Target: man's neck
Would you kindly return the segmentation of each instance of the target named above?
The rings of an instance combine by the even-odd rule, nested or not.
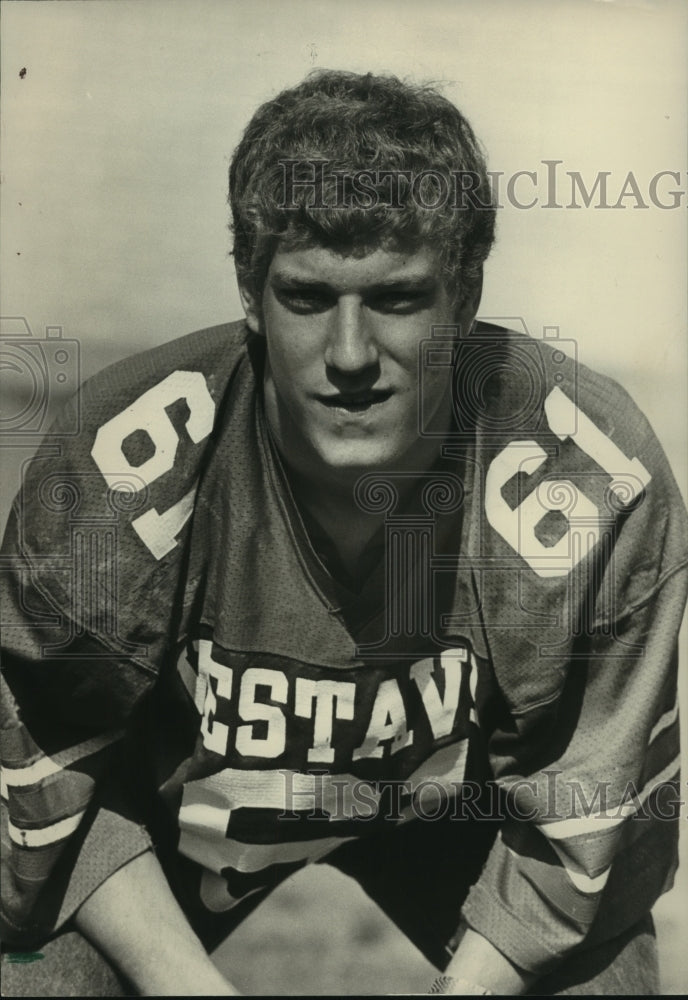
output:
[[[331,482],[323,479],[314,480],[288,468],[287,473],[293,495],[298,507],[306,514],[305,521],[315,521],[337,550],[338,556],[350,577],[356,578],[361,557],[373,537],[384,522],[384,513],[376,514],[362,509],[356,502],[354,496],[355,483],[358,477]]]
[[[284,463],[285,471],[297,506],[306,513],[306,521],[313,520],[328,537],[336,549],[342,563],[351,577],[355,580],[360,574],[361,558],[373,538],[385,522],[387,511],[383,509],[378,513],[363,509],[355,498],[355,486],[366,470],[358,470],[349,474],[335,473],[325,470],[317,476]],[[396,470],[389,473],[396,497],[394,510],[397,514],[409,501],[418,483],[418,476],[394,474]],[[406,471],[420,474],[434,466],[439,458],[439,450],[426,447],[414,465]],[[385,471],[380,471],[377,475],[382,483],[385,479]]]

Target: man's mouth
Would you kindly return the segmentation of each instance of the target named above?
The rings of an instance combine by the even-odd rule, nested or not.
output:
[[[367,390],[362,392],[350,393],[337,393],[330,395],[321,395],[317,397],[320,402],[329,408],[343,410],[349,413],[358,413],[365,412],[371,408],[388,400],[393,394],[391,390]]]

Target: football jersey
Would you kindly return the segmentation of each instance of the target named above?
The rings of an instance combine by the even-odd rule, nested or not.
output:
[[[678,744],[675,641],[685,598],[687,539],[683,508],[665,459],[647,423],[622,390],[543,342],[483,324],[467,339],[441,328],[422,345],[424,366],[450,365],[454,380],[454,423],[435,466],[411,478],[371,472],[357,483],[355,501],[378,525],[371,570],[359,590],[332,572],[325,544],[296,504],[268,430],[262,404],[263,341],[236,324],[203,331],[118,364],[85,384],[80,398],[81,432],[66,446],[50,434],[31,465],[8,527],[3,553],[6,660],[4,795],[7,800],[4,913],[10,940],[37,940],[63,922],[98,884],[155,840],[170,883],[195,926],[230,927],[234,906],[348,841],[450,808],[467,782],[494,781],[502,823],[485,868],[463,904],[464,919],[522,968],[542,973],[580,942],[616,934],[639,918],[670,883],[676,863]]]

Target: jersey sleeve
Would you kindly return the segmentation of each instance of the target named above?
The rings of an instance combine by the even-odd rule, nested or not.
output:
[[[85,640],[78,644],[78,669],[64,669],[66,663],[45,657],[26,658],[25,651],[7,650],[4,658],[2,732],[3,939],[15,946],[39,941],[64,923],[90,894],[115,871],[151,846],[149,835],[137,819],[124,791],[115,789],[128,716],[145,686],[144,678],[122,676],[122,664],[108,664],[98,646]],[[113,670],[120,674],[115,685],[110,683]],[[50,638],[45,630],[40,638]]]
[[[508,712],[487,737],[492,773],[503,794],[502,826],[485,866],[464,905],[463,918],[518,966],[539,976],[553,969],[571,950],[617,936],[648,912],[660,894],[671,886],[677,862],[679,815],[679,735],[677,689],[677,640],[686,601],[688,533],[684,506],[663,452],[643,416],[615,384],[600,380],[581,390],[575,408],[558,389],[550,396],[550,425],[559,436],[543,439],[542,453],[531,466],[505,464],[508,453],[527,456],[534,443],[512,445],[487,462],[488,476],[497,468],[499,492],[491,498],[504,520],[493,516],[485,534],[485,563],[498,563],[501,571],[481,574],[485,633]],[[526,491],[506,503],[512,470]],[[530,470],[541,461],[539,484],[528,492]],[[573,414],[570,434],[563,429],[559,413]],[[514,564],[513,550],[520,547],[521,562]]]
[[[464,906],[464,919],[520,967],[540,975],[550,970],[574,947],[615,936],[649,910],[660,893],[671,886],[676,864],[679,811],[679,740],[676,683],[676,637],[686,593],[685,572],[676,572],[641,606],[614,624],[613,633],[590,637],[590,658],[573,665],[564,696],[568,701],[553,716],[536,707],[515,720],[515,731],[493,734],[492,757],[497,779],[505,793],[503,823],[485,868]],[[542,741],[538,755],[546,757],[546,765],[534,769],[522,747],[530,745],[536,732]]]
[[[86,383],[78,397],[64,408],[28,468],[10,517],[0,558],[3,632],[3,917],[7,939],[16,944],[40,940],[57,928],[104,879],[150,846],[148,834],[138,821],[126,777],[131,766],[129,734],[145,697],[153,695],[159,674],[174,657],[184,621],[185,584],[189,577],[187,542],[198,480],[211,439],[215,409],[241,354],[242,330],[230,327],[201,332],[117,364]]]
[[[110,585],[124,586],[126,575],[113,578],[117,552],[107,550],[116,538],[117,519],[99,519],[96,502],[86,497],[96,477],[69,449],[56,460],[48,443],[38,451],[11,512],[2,549],[0,583],[3,630],[2,717],[2,905],[3,939],[15,947],[38,943],[71,916],[79,906],[113,872],[150,847],[150,837],[137,820],[122,781],[125,737],[138,703],[155,683],[155,673],[137,653],[143,648],[118,637],[125,624],[118,621],[116,596]],[[83,500],[85,513],[82,521],[76,513]]]

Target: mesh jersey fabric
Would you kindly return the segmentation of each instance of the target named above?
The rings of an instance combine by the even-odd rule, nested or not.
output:
[[[358,594],[334,580],[297,509],[265,426],[261,396],[262,342],[236,323],[194,334],[109,368],[83,387],[81,433],[56,455],[50,434],[30,467],[3,545],[5,642],[5,925],[10,942],[36,941],[62,923],[100,880],[155,841],[171,882],[192,922],[221,936],[235,905],[347,841],[418,816],[433,797],[450,802],[465,782],[493,782],[501,826],[482,873],[463,904],[463,917],[519,966],[542,975],[575,947],[619,934],[638,920],[671,882],[676,862],[678,746],[675,644],[685,599],[686,515],[665,458],[647,423],[623,391],[547,344],[488,325],[458,344],[432,338],[426,360],[455,366],[455,428],[443,443],[441,463],[415,484],[412,504],[400,508],[395,476],[365,478],[357,500],[383,521],[382,558]]]

